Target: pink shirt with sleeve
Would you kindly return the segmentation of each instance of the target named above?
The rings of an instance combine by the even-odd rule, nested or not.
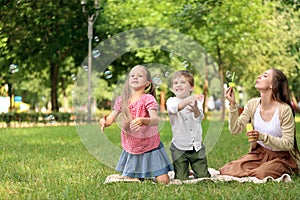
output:
[[[141,154],[156,148],[160,145],[160,137],[158,131],[158,126],[146,126],[142,125],[138,131],[130,130],[126,131],[122,125],[121,136],[121,142],[123,149],[129,153],[134,154]],[[132,119],[139,117],[150,117],[148,110],[157,110],[158,106],[156,100],[152,95],[148,94],[143,94],[139,100],[128,105],[129,109]],[[121,112],[121,107],[122,105],[121,100],[121,96],[117,97],[117,98],[113,107],[113,111],[114,110],[118,112]]]

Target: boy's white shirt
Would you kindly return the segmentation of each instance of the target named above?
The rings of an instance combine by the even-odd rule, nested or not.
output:
[[[172,138],[172,142],[175,146],[177,148],[181,150],[193,150],[193,147],[197,151],[201,150],[202,144],[202,129],[201,122],[204,115],[203,112],[203,101],[197,101],[197,105],[201,115],[197,118],[195,118],[194,113],[188,110],[186,105],[186,107],[178,112],[178,104],[183,100],[176,97],[169,97],[166,103],[172,129],[173,136]]]

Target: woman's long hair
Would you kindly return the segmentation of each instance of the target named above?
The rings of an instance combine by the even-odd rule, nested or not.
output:
[[[288,104],[291,108],[294,117],[295,119],[295,111],[291,103],[290,93],[289,89],[288,80],[287,78],[282,71],[278,70],[279,69],[272,68],[273,75],[272,86],[272,93],[273,93],[272,97],[274,100],[279,102]],[[296,125],[295,123],[294,134],[294,150],[295,154],[294,157],[299,160],[300,160],[300,154],[299,149],[297,144],[296,135]]]
[[[130,122],[132,119],[129,109],[128,103],[129,99],[130,98],[132,93],[130,88],[129,85],[129,74],[125,82],[122,92],[122,113],[125,120],[127,120],[127,122]],[[141,65],[135,65],[131,70],[134,68],[138,67],[142,67],[145,71],[146,73],[147,79],[150,83],[145,89],[145,94],[150,94],[154,96],[156,99],[156,92],[155,87],[152,81],[151,75],[149,71],[145,66]],[[130,72],[129,73],[130,75]]]

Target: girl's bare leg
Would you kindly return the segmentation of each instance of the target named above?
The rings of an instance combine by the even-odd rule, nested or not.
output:
[[[156,180],[158,183],[169,184],[170,180],[168,174],[164,174],[159,176],[158,177],[157,175]]]

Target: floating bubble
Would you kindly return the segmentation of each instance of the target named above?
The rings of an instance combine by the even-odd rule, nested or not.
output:
[[[13,73],[17,73],[19,70],[18,65],[14,64],[11,64],[9,68],[9,72],[13,74]]]
[[[95,42],[99,42],[100,40],[98,36],[95,36],[94,39]]]
[[[93,58],[98,58],[101,54],[100,50],[96,49],[94,50],[93,50],[92,54]]]
[[[104,75],[106,79],[108,79],[112,78],[113,75],[111,71],[108,70],[104,72]]]
[[[166,71],[164,75],[167,79],[168,78],[170,77],[170,72]]]
[[[225,74],[226,78],[231,79],[232,78],[232,74],[234,74],[230,71],[226,71]]]
[[[235,80],[231,80],[234,79],[235,73],[236,72],[227,71],[226,70],[225,75],[227,79],[227,81],[231,82]]]
[[[74,82],[76,79],[76,75],[74,74],[72,74],[71,77]]]
[[[50,116],[45,117],[45,121],[47,121],[47,123],[51,124],[55,124],[56,122],[55,117],[52,115],[48,115]]]
[[[163,99],[163,97],[168,98],[168,93],[165,97],[163,92],[169,92],[168,87],[164,87],[170,80],[164,76],[168,75],[167,71],[171,73],[179,68],[188,67],[193,71],[195,76],[201,80],[206,78],[202,72],[207,71],[209,76],[208,83],[209,93],[217,97],[223,95],[222,90],[215,86],[220,84],[220,80],[218,76],[218,66],[213,61],[208,65],[206,61],[207,53],[197,42],[186,36],[180,33],[158,28],[140,28],[123,32],[115,36],[111,36],[97,47],[101,53],[101,58],[105,56],[105,60],[99,59],[93,59],[93,71],[100,72],[104,79],[100,79],[95,76],[95,82],[93,82],[92,87],[99,86],[99,90],[107,90],[107,81],[104,77],[104,73],[111,63],[123,56],[126,52],[132,52],[144,48],[157,48],[157,45],[165,43],[167,37],[168,45],[163,45],[163,50],[168,51],[169,61],[173,62],[177,57],[182,59],[177,66],[177,62],[172,65],[165,68],[154,63],[150,71],[153,79],[153,83],[167,91],[159,90],[159,100]],[[83,124],[82,122],[88,121],[86,117],[88,94],[86,76],[85,70],[79,70],[79,75],[77,76],[76,93],[73,103],[74,111],[76,114],[76,127],[81,140],[90,153],[103,164],[113,168],[117,165],[120,155],[122,151],[121,144],[113,142],[110,138],[109,129],[105,129],[104,134],[100,134],[100,126],[93,123]],[[216,112],[210,112],[211,119],[204,138],[203,139],[207,154],[212,150],[221,134],[224,120],[220,118],[220,114]],[[105,98],[109,100],[109,104],[103,106],[112,107],[116,98],[122,93],[123,86],[127,77],[125,74],[124,77],[116,79],[110,81],[112,94],[97,93],[92,98],[99,100]],[[161,116],[159,122],[163,124],[157,128],[163,132],[170,131],[163,125],[166,121],[167,117],[165,112],[160,112]],[[163,140],[166,150],[171,143],[171,140]],[[96,109],[92,109],[94,118],[97,120]],[[116,120],[118,126],[121,130],[121,121]],[[164,105],[158,107],[160,111],[164,111]],[[106,83],[97,84],[98,81],[102,81]],[[192,53],[191,49],[198,53],[196,54]],[[118,83],[111,83],[118,80]],[[122,114],[118,116],[122,119]]]
[[[155,75],[152,79],[153,82],[156,87],[156,88],[160,87],[160,86],[162,83],[162,81],[159,75]]]
[[[82,67],[84,71],[88,71],[88,66],[87,65],[83,65],[83,67]]]
[[[189,65],[188,61],[184,61],[183,63],[182,61],[182,67],[187,68],[189,67]]]

